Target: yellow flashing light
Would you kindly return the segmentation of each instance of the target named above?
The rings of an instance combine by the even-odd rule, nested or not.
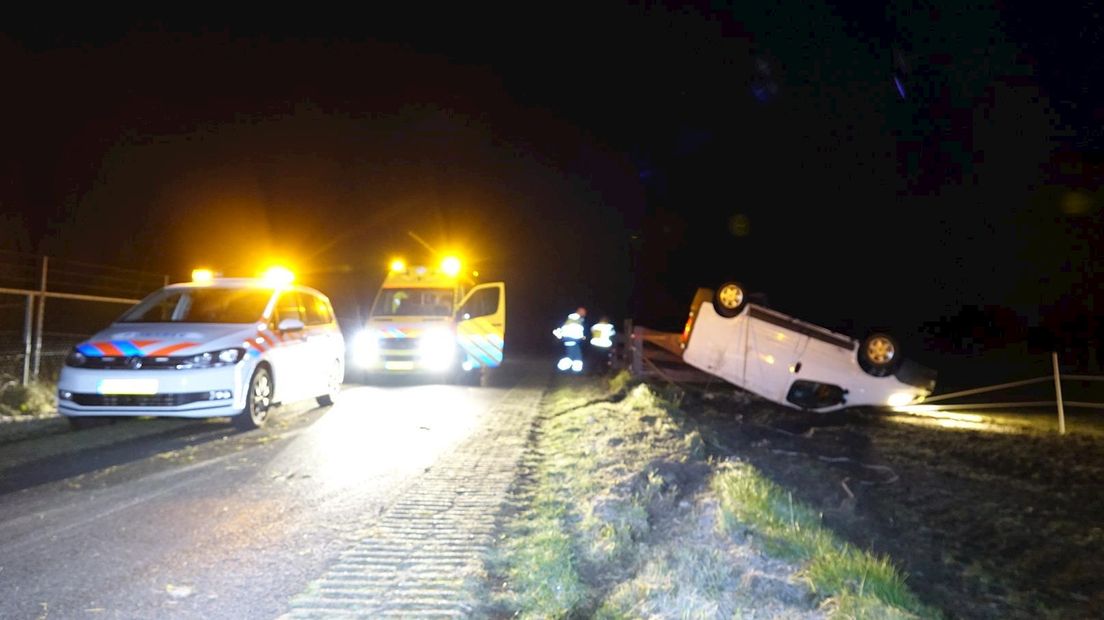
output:
[[[450,277],[458,275],[461,269],[461,263],[459,259],[450,255],[442,261],[441,267],[443,272]]]
[[[267,269],[261,277],[267,284],[278,286],[285,286],[291,284],[294,280],[294,275],[292,271],[282,266],[274,266]]]
[[[391,261],[390,266],[390,270],[394,272],[402,272],[406,271],[406,262],[398,258]]]
[[[212,270],[204,268],[197,268],[192,271],[192,281],[199,283],[210,283],[214,278],[214,273]]]

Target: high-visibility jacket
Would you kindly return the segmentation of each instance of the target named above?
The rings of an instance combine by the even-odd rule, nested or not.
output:
[[[612,339],[616,332],[612,324],[605,322],[600,322],[593,325],[591,329],[591,336],[590,344],[595,347],[606,348],[610,347],[614,344]]]
[[[565,341],[565,344],[572,344],[576,341],[580,341],[585,339],[585,330],[582,317],[577,313],[571,313],[563,325],[553,330],[553,334],[559,339]]]

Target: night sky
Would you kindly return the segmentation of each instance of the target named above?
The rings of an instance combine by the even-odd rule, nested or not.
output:
[[[1077,316],[1093,325],[1100,310],[1100,169],[1104,148],[1099,9],[1052,3],[899,3],[712,4],[681,7],[560,4],[482,10],[421,8],[407,15],[330,11],[112,19],[94,15],[27,16],[0,26],[0,67],[5,85],[0,118],[0,241],[8,248],[185,276],[198,263],[249,276],[266,259],[285,259],[338,302],[340,315],[352,316],[371,299],[390,256],[420,252],[406,231],[471,257],[484,280],[504,278],[509,286],[511,347],[552,345],[550,330],[575,306],[671,331],[680,329],[695,288],[735,277],[784,312],[856,335],[872,326],[892,329],[929,364],[1036,336],[1040,325],[1061,333]]]

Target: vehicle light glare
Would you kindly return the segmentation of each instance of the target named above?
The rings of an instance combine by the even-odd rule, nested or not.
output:
[[[428,368],[435,370],[443,370],[448,368],[452,363],[455,356],[456,347],[454,335],[449,331],[444,329],[428,331],[421,339],[419,346],[419,351],[423,365]]]
[[[391,271],[396,272],[402,272],[406,270],[406,262],[398,258],[391,261],[390,266]]]
[[[197,268],[192,271],[192,281],[199,283],[208,283],[212,281],[214,277],[214,274],[212,270],[204,268]]]
[[[261,278],[268,284],[276,286],[285,286],[291,284],[294,280],[294,275],[292,271],[282,266],[274,266],[267,269]]]
[[[364,367],[370,366],[378,361],[379,353],[379,344],[378,337],[373,333],[369,331],[362,331],[354,337],[353,346],[354,361],[358,365]]]
[[[455,276],[460,272],[461,266],[460,260],[455,257],[451,256],[446,258],[442,262],[442,271],[449,276]]]
[[[910,404],[914,399],[914,394],[907,392],[895,392],[889,396],[887,402],[890,407],[901,407]]]

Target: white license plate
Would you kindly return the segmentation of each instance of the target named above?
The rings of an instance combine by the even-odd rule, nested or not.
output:
[[[384,363],[384,368],[387,370],[413,370],[415,366],[414,362],[410,361],[389,361]]]
[[[158,380],[154,379],[102,379],[98,385],[98,393],[103,394],[149,395],[158,393]]]

